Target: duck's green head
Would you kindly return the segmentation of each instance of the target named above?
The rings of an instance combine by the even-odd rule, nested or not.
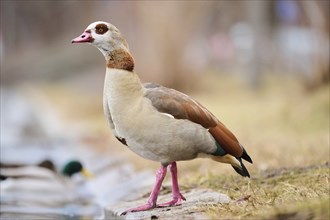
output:
[[[71,177],[73,175],[77,173],[81,173],[87,178],[89,178],[93,175],[85,169],[84,168],[80,161],[75,160],[68,162],[64,167],[61,173],[65,176]]]

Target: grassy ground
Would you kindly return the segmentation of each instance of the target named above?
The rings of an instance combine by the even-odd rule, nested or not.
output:
[[[280,77],[264,77],[262,86],[255,90],[249,89],[241,80],[230,77],[211,75],[202,78],[196,91],[190,94],[214,113],[226,126],[230,128],[244,146],[254,161],[254,165],[246,164],[252,179],[240,178],[230,166],[203,159],[179,163],[180,180],[182,188],[208,188],[228,194],[233,200],[230,204],[200,207],[200,211],[214,219],[224,218],[253,219],[329,219],[329,84],[312,92],[307,92],[295,79]],[[93,147],[116,154],[123,155],[139,169],[157,169],[159,165],[155,163],[140,158],[121,145],[112,137],[103,117],[101,92],[97,98],[87,95],[82,96],[62,85],[60,94],[57,87],[43,88],[43,92],[52,99],[55,105],[62,106],[61,113],[63,117],[86,122]],[[77,104],[82,111],[76,112]]]
[[[215,175],[211,173],[204,175],[200,175],[190,179],[186,179],[183,183],[185,188],[204,187],[223,192],[229,196],[233,200],[229,204],[207,205],[200,208],[200,211],[205,213],[209,218],[216,219],[222,218],[227,219],[245,219],[249,218],[258,219],[285,219],[289,218],[302,219],[329,219],[329,163],[317,166],[294,168],[283,168],[268,170],[259,173],[255,173],[251,179],[241,178],[231,175]]]

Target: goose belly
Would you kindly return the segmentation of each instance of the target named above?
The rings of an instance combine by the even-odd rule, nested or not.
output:
[[[144,158],[165,164],[176,161],[195,159],[199,153],[213,153],[216,149],[215,140],[207,130],[201,126],[188,120],[181,120],[175,119],[160,113],[153,109],[143,110],[139,111],[133,111],[134,113],[126,115],[126,119],[116,123],[116,119],[114,118],[115,125],[117,134],[125,139],[128,146],[132,151]]]

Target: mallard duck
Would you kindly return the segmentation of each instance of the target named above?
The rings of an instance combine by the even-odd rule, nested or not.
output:
[[[1,164],[1,169],[2,175],[6,178],[1,183],[0,191],[1,195],[0,200],[2,213],[9,213],[13,214],[13,218],[30,213],[35,216],[43,215],[47,212],[47,215],[54,215],[83,216],[92,218],[96,217],[101,219],[103,215],[103,210],[101,206],[95,203],[93,195],[85,189],[84,185],[87,181],[80,182],[76,184],[74,177],[78,177],[80,172],[86,179],[94,176],[84,168],[80,161],[75,160],[67,162],[60,172],[56,172],[53,162],[48,159],[35,166],[27,166],[20,164]]]
[[[145,159],[160,162],[161,166],[156,175],[156,182],[146,204],[127,210],[122,213],[142,211],[151,209],[157,206],[163,207],[176,205],[180,205],[185,198],[181,193],[179,189],[177,169],[177,161],[191,160],[200,157],[209,158],[215,161],[230,164],[238,174],[247,177],[251,176],[244,165],[242,159],[252,163],[251,158],[232,132],[208,110],[198,102],[187,95],[175,90],[153,83],[142,84],[134,69],[135,64],[127,43],[120,31],[112,24],[100,20],[89,25],[80,36],[72,40],[72,43],[90,43],[99,49],[106,59],[106,69],[103,100],[105,116],[114,136],[131,150]],[[172,178],[172,200],[166,203],[157,205],[157,197],[169,166]]]
[[[5,192],[19,190],[44,191],[57,191],[62,192],[66,190],[71,184],[69,180],[73,175],[80,173],[86,178],[90,178],[92,174],[84,168],[81,162],[76,160],[72,160],[65,164],[61,171],[57,173],[53,162],[49,160],[46,160],[35,166],[29,165],[26,166],[22,165],[17,165],[1,164],[0,172],[2,181],[1,182],[1,192]]]

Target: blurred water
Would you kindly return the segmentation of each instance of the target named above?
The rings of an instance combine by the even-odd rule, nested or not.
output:
[[[34,104],[36,101],[12,89],[1,88],[1,149],[0,159],[2,166],[0,174],[6,172],[2,169],[4,164],[14,164],[37,165],[41,160],[50,159],[59,169],[66,162],[73,159],[78,159],[96,176],[88,181],[80,175],[75,175],[69,180],[50,175],[45,175],[40,178],[32,177],[8,178],[0,183],[0,190],[1,194],[0,201],[1,206],[0,215],[1,219],[103,219],[105,207],[122,200],[134,199],[137,190],[150,186],[153,181],[153,175],[146,171],[136,173],[131,165],[125,163],[122,158],[111,155],[97,153],[91,150],[93,148],[82,143],[77,136],[73,136],[65,132],[55,113],[44,109]],[[29,171],[27,177],[36,171]]]

